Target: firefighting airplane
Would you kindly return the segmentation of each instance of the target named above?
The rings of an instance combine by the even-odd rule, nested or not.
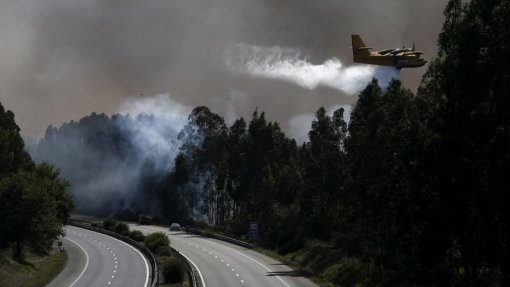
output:
[[[415,46],[413,43],[413,48],[392,49],[388,49],[380,51],[370,52],[371,47],[367,47],[359,35],[352,35],[353,62],[386,66],[392,66],[399,70],[403,68],[411,68],[422,67],[428,62],[422,58],[421,59],[422,51],[415,51]]]

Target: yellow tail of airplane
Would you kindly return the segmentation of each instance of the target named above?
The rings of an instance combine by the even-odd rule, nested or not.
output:
[[[352,43],[353,55],[355,58],[359,56],[370,56],[370,54],[369,50],[373,48],[369,47],[367,47],[359,35],[352,35]]]

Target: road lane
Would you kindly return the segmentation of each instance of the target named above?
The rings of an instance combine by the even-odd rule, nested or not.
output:
[[[222,241],[197,235],[193,235],[182,232],[171,232],[166,228],[151,226],[142,226],[131,224],[130,227],[133,230],[139,230],[145,233],[159,232],[163,232],[168,235],[171,241],[171,246],[194,261],[201,272],[208,287],[221,286],[229,287],[236,286],[290,287],[299,286],[308,287],[317,286],[312,282],[296,273],[289,267],[273,259],[252,250]]]
[[[64,247],[68,253],[68,260],[64,269],[48,286],[67,286],[72,287],[101,286],[112,287],[110,286],[143,287],[148,287],[149,270],[147,261],[138,250],[121,241],[106,235],[88,230],[70,226],[66,226],[67,234],[64,243]]]

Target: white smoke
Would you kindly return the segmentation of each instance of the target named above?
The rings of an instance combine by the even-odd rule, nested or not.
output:
[[[173,161],[179,150],[180,143],[177,139],[178,134],[187,122],[187,117],[192,110],[192,108],[181,104],[174,100],[167,94],[161,94],[153,97],[141,98],[132,98],[123,104],[118,113],[129,115],[137,119],[124,126],[124,128],[130,132],[133,142],[137,147],[141,159],[150,159],[156,165],[156,169],[160,170],[167,171],[173,166]]]
[[[338,58],[332,58],[327,60],[321,64],[312,64],[306,56],[302,56],[299,51],[291,48],[252,46],[243,44],[239,44],[228,48],[226,63],[228,69],[234,72],[260,77],[289,81],[308,89],[313,89],[321,85],[333,88],[341,91],[349,95],[355,95],[359,92],[375,77],[380,81],[380,85],[385,87],[392,78],[399,78],[399,71],[391,67],[380,67],[368,65],[358,65],[345,67]]]
[[[192,109],[175,101],[167,94],[162,94],[151,97],[134,97],[129,99],[121,105],[117,113],[125,116],[115,118],[115,124],[120,127],[120,132],[131,140],[127,141],[133,145],[130,154],[124,159],[119,161],[107,162],[103,159],[98,158],[97,162],[101,165],[111,166],[93,178],[95,179],[85,184],[74,186],[74,193],[77,197],[77,201],[87,207],[93,207],[97,204],[103,204],[110,201],[115,205],[110,207],[114,213],[123,210],[136,210],[132,207],[142,208],[153,213],[159,211],[159,203],[149,195],[142,192],[144,176],[161,175],[170,172],[173,167],[175,158],[179,152],[181,142],[177,139],[179,133],[187,122],[187,117]]]
[[[158,198],[154,188],[163,177],[171,171],[182,143],[178,138],[179,133],[187,123],[187,118],[193,109],[174,100],[167,94],[150,97],[134,97],[129,99],[119,108],[118,113],[111,116],[93,114],[78,121],[69,123],[54,131],[56,138],[52,136],[46,137],[31,152],[32,157],[38,161],[47,161],[61,168],[63,174],[71,183],[71,190],[78,211],[106,216],[126,211],[138,212],[142,210],[156,214],[160,209]]]

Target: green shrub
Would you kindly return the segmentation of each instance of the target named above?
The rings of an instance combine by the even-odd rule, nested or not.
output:
[[[164,246],[162,245],[157,247],[154,254],[157,256],[170,256],[171,254],[171,249],[169,245]]]
[[[154,254],[156,254],[157,249],[161,246],[166,247],[164,246],[169,246],[170,242],[169,238],[164,233],[158,232],[156,233],[152,233],[150,234],[146,237],[144,242],[146,247]]]
[[[129,227],[126,223],[122,222],[120,222],[114,227],[114,231],[119,234],[126,235],[130,234],[129,233]]]
[[[179,260],[176,257],[162,256],[157,258],[158,260],[160,271],[166,283],[175,283],[182,282],[185,277],[186,271],[184,264]]]
[[[142,232],[137,230],[134,230],[130,232],[128,236],[132,239],[138,242],[143,242],[145,240],[145,236]]]
[[[103,221],[103,228],[107,230],[114,231],[115,226],[119,223],[114,219],[113,218],[109,218]]]

